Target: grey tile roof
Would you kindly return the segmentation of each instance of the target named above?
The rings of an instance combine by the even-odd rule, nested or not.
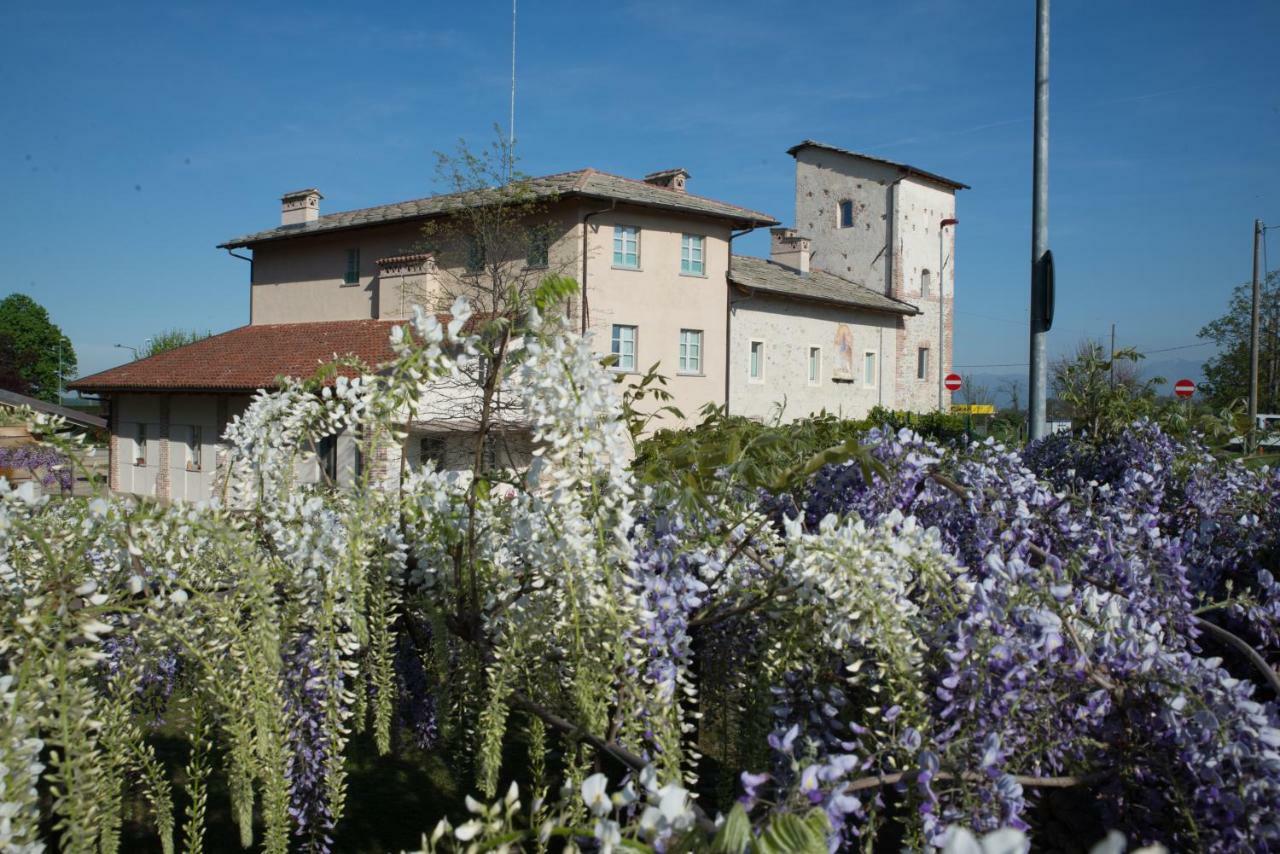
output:
[[[866,160],[901,169],[906,173],[930,180],[958,190],[963,189],[971,189],[968,185],[910,165],[864,154],[817,141],[807,139],[788,149],[787,153],[794,157],[799,150],[809,147],[817,148]]]
[[[619,202],[701,215],[726,220],[738,226],[776,226],[777,220],[767,214],[723,202],[587,168],[575,171],[528,179],[527,184],[536,199],[577,197]],[[236,248],[279,239],[405,220],[422,219],[456,210],[466,205],[483,204],[495,191],[444,194],[392,204],[324,215],[311,222],[275,228],[240,236],[219,244],[219,248]]]
[[[919,314],[918,310],[908,303],[889,297],[866,286],[819,269],[812,269],[808,275],[802,275],[795,269],[764,259],[747,256],[733,255],[729,271],[729,280],[740,287],[786,297],[906,315]]]

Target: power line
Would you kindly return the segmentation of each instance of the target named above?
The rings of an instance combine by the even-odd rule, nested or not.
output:
[[[1214,346],[1214,342],[1200,342],[1193,344],[1187,344],[1164,348],[1145,350],[1141,349],[1137,351],[1144,355],[1148,355],[1207,346]],[[957,365],[953,366],[958,369],[992,368],[1009,367],[1027,367],[1030,363],[989,363],[987,364],[977,364]]]

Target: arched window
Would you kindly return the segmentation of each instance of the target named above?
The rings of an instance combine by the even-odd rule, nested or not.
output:
[[[921,296],[929,296],[931,293],[931,272],[927,269],[921,270],[920,289]]]
[[[844,200],[839,203],[838,213],[839,227],[844,228],[852,227],[854,218],[854,209],[852,200]]]

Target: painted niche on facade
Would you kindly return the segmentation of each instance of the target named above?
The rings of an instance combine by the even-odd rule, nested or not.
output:
[[[836,379],[853,380],[854,348],[853,334],[846,324],[839,324],[836,329],[834,340],[834,361],[832,377]]]

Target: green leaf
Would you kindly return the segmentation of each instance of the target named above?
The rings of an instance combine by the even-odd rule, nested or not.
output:
[[[810,813],[804,818],[790,814],[782,814],[774,817],[756,842],[756,847],[760,854],[827,854],[827,847],[824,830],[828,827],[825,815],[819,809]]]
[[[711,843],[711,851],[715,854],[741,854],[746,851],[748,846],[753,839],[751,823],[741,803],[735,804],[719,831]]]

